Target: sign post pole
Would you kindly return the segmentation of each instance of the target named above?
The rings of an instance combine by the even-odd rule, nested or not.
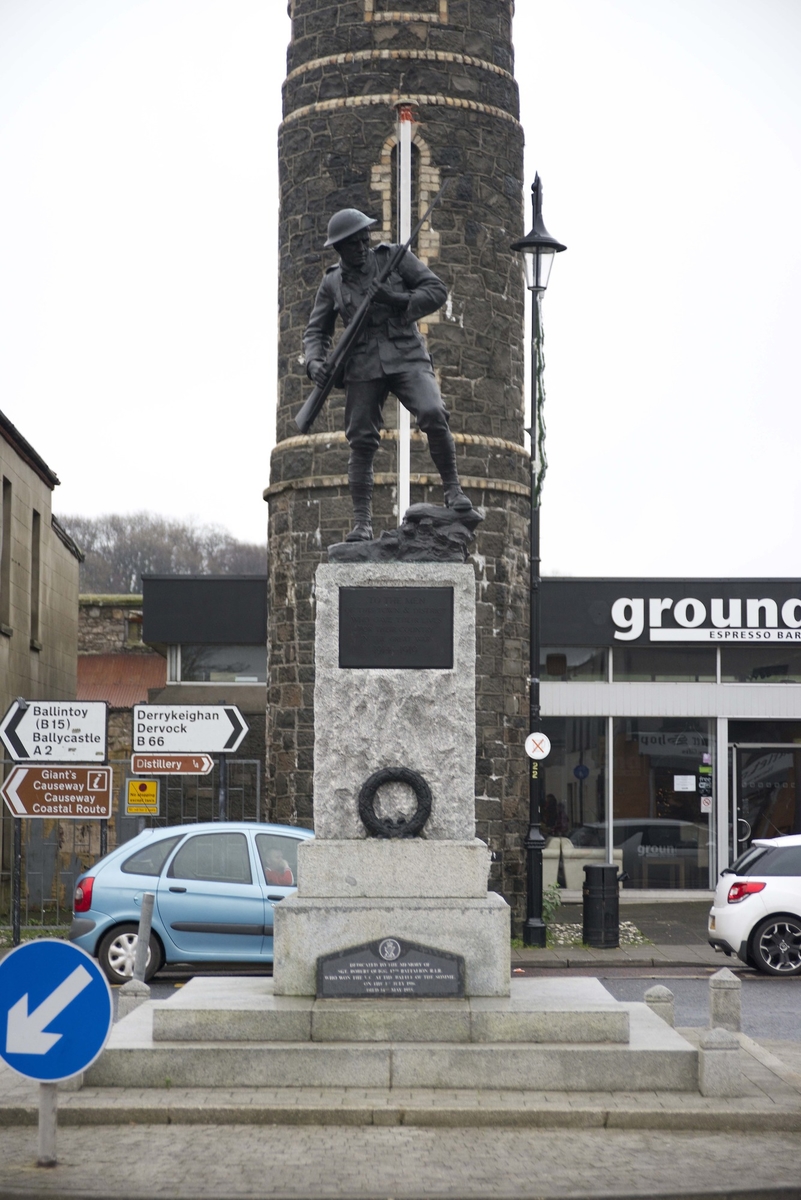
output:
[[[53,1167],[57,1165],[56,1151],[57,1147],[57,1111],[58,1083],[40,1082],[39,1089],[38,1155],[37,1160],[37,1167]]]
[[[218,818],[221,822],[227,820],[227,757],[224,753],[219,756],[218,801]]]
[[[17,817],[14,820],[13,869],[12,924],[12,942],[14,946],[20,945],[21,935],[20,927],[21,921],[21,855],[22,825],[21,818]]]

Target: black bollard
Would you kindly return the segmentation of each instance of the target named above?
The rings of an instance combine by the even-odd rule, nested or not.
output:
[[[618,867],[613,863],[592,863],[584,866],[585,880],[583,887],[583,940],[586,945],[595,948],[619,948],[619,910]]]

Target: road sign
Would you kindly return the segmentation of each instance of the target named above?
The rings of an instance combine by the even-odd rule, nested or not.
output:
[[[0,791],[7,806],[15,817],[77,819],[107,819],[111,817],[112,795],[112,769],[108,767],[91,767],[66,764],[54,764],[50,766],[15,766],[0,787]]]
[[[95,1061],[105,1045],[112,1025],[113,1009],[110,987],[96,961],[83,950],[65,941],[42,939],[21,945],[10,951],[0,963],[0,1057],[19,1075],[44,1082],[56,1082],[78,1075]]]
[[[214,761],[208,754],[185,754],[171,755],[133,754],[131,760],[131,769],[134,774],[186,774],[205,775],[213,771]]]
[[[159,785],[157,780],[144,780],[130,779],[127,784],[126,801],[126,816],[146,815],[159,816]]]
[[[527,755],[534,760],[540,760],[545,759],[550,752],[551,746],[549,738],[543,733],[539,731],[535,731],[528,735],[525,742],[525,750]]]
[[[133,707],[133,752],[138,753],[182,753],[195,754],[232,753],[238,748],[249,730],[239,709],[231,705],[141,705]]]
[[[14,700],[0,724],[0,735],[12,758],[17,761],[46,759],[56,762],[103,762],[107,756],[107,734],[108,704],[98,701],[34,701]]]
[[[573,774],[575,778],[581,781],[586,780],[590,773],[589,768],[584,764],[580,764],[573,768]]]

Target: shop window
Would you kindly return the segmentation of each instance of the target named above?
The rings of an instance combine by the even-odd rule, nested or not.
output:
[[[801,683],[801,645],[789,643],[778,644],[734,645],[721,645],[721,678],[723,682]]]
[[[715,682],[717,677],[717,647],[697,647],[683,648],[638,646],[634,647],[615,647],[613,651],[613,678],[615,682]]]
[[[168,658],[168,674],[171,682],[231,683],[238,684],[266,682],[266,647],[255,645],[221,645],[187,644],[169,647]]]
[[[605,648],[587,647],[557,647],[549,646],[541,649],[540,674],[542,682],[571,681],[606,681],[608,677],[608,653]]]
[[[730,720],[729,725],[729,742],[739,744],[780,744],[801,743],[801,721],[765,720]]]
[[[710,720],[687,718],[619,718],[614,721],[613,845],[622,852],[622,867],[629,877],[624,886],[635,888],[707,889],[710,885],[710,819],[713,808],[714,783],[713,768],[714,746]]]
[[[605,782],[606,758],[606,718],[549,718],[543,722],[543,729],[551,741],[551,750],[544,764],[545,785],[541,827],[544,837],[570,837],[580,830],[585,830],[592,845],[600,835],[600,845],[604,844],[603,830],[606,817]]]

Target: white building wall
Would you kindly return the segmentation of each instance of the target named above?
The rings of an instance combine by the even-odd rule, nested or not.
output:
[[[801,685],[791,684],[714,683],[596,682],[543,682],[540,687],[543,717],[571,716],[682,717],[700,717],[742,719],[801,719]]]

